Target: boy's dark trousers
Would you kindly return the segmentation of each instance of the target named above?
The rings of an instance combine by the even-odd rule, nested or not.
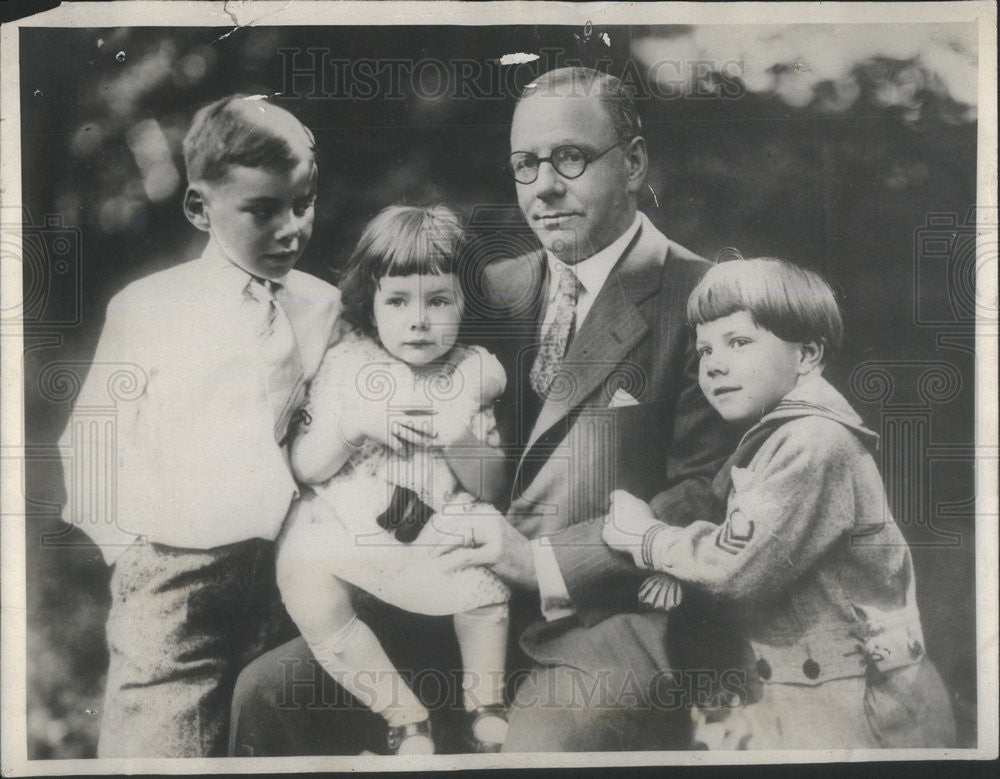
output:
[[[185,549],[136,540],[115,562],[111,578],[112,603],[106,627],[110,660],[98,750],[99,757],[188,757],[225,755],[231,697],[236,678],[242,667],[265,650],[283,619],[274,579],[274,542],[255,539],[205,550]]]

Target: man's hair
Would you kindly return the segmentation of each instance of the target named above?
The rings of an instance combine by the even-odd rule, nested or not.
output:
[[[261,168],[276,173],[286,173],[304,160],[315,160],[315,141],[311,132],[289,112],[260,98],[237,94],[216,101],[200,109],[195,115],[183,142],[183,152],[189,182],[217,182],[223,179],[231,166]]]
[[[548,71],[524,87],[518,99],[517,105],[530,97],[597,96],[611,120],[618,139],[631,139],[641,133],[641,122],[636,105],[634,89],[615,76],[586,67],[566,67]]]
[[[772,258],[758,258],[746,260],[734,260],[718,264],[709,269],[690,295],[687,306],[687,316],[691,325],[704,324],[740,311],[748,311],[755,323],[785,341],[796,343],[817,342],[824,344],[824,359],[834,355],[840,348],[843,336],[842,318],[832,290],[827,282],[818,274],[783,260]]]
[[[377,334],[373,309],[374,297],[382,278],[389,276],[406,276],[414,274],[439,275],[455,272],[458,257],[465,244],[465,233],[455,212],[442,204],[426,207],[394,205],[382,210],[366,227],[344,270],[340,283],[344,319],[358,332],[371,337]]]

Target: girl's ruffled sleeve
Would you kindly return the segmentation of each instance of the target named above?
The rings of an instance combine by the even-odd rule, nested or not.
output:
[[[350,387],[347,383],[352,381],[362,363],[363,357],[358,340],[350,336],[331,347],[325,354],[316,375],[309,388],[307,403],[304,408],[309,422],[343,416],[345,399],[350,398]]]
[[[484,347],[476,346],[470,349],[470,354],[463,363],[466,374],[474,376],[476,397],[475,407],[469,426],[476,438],[490,446],[495,447],[501,445],[494,410],[494,403],[504,390],[506,385],[506,374],[498,359]]]

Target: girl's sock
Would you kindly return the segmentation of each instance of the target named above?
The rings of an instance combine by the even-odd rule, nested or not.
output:
[[[463,685],[465,708],[470,711],[482,706],[503,704],[504,673],[509,622],[509,610],[507,604],[497,604],[454,615],[454,624],[464,666]],[[476,723],[473,735],[482,741],[494,743],[503,743],[507,728],[506,720],[499,716],[485,716]]]
[[[366,706],[383,717],[391,728],[428,719],[428,713],[390,661],[379,641],[369,627],[353,615],[349,622],[334,633],[309,645],[315,656],[327,673]]]

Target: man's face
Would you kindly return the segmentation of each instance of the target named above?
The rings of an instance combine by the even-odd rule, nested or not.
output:
[[[589,257],[609,245],[625,231],[634,219],[635,212],[634,199],[631,195],[627,155],[628,145],[623,144],[588,165],[580,178],[568,179],[560,175],[549,162],[541,163],[536,181],[530,184],[516,183],[519,204],[526,220],[545,248],[567,264],[574,264]],[[511,132],[511,151],[531,152],[540,158],[548,157],[558,146],[573,145],[591,154],[600,153],[621,139],[617,137],[610,118],[597,97],[562,95],[539,93],[522,101],[515,110]]]
[[[213,240],[229,260],[253,275],[277,280],[285,276],[302,255],[312,234],[316,183],[315,167],[311,159],[304,160],[293,169],[284,173],[275,173],[264,169],[241,166],[232,166],[222,181],[197,187],[202,191],[209,230]]]

